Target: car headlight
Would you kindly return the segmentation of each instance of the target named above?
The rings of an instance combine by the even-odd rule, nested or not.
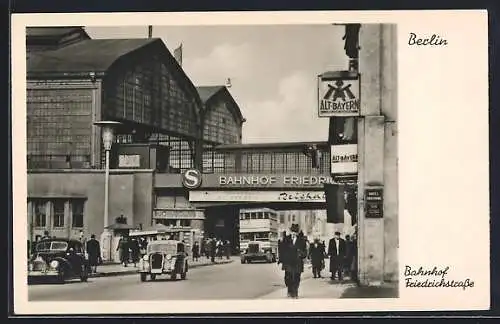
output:
[[[50,267],[55,269],[56,268],[58,267],[59,263],[57,260],[54,260],[50,262]]]
[[[146,261],[148,261],[148,255],[147,254],[143,256],[143,260]]]
[[[167,260],[171,260],[172,258],[173,257],[169,254],[167,254],[166,257]]]
[[[32,271],[33,269],[33,265],[34,264],[30,263],[28,265],[28,271]]]

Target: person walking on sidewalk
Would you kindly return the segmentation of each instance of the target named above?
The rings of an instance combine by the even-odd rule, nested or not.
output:
[[[309,251],[309,257],[311,261],[312,267],[313,277],[316,278],[321,278],[321,270],[323,269],[325,252],[324,248],[320,242],[319,243],[319,239],[315,239],[313,243],[311,245]]]
[[[121,263],[126,267],[127,267],[129,259],[129,249],[128,238],[124,235],[122,235],[118,243],[117,251],[119,251],[120,259]]]
[[[340,232],[337,231],[334,238],[330,239],[328,249],[328,254],[330,258],[330,265],[331,279],[334,280],[337,273],[338,279],[342,280],[343,267],[343,263],[345,256],[346,243],[340,236]]]
[[[301,274],[304,269],[304,259],[307,255],[306,246],[303,236],[298,236],[299,228],[298,224],[294,224],[290,227],[291,232],[290,236],[285,239],[282,246],[282,256],[280,260],[282,264],[282,268],[285,272],[285,283],[288,289],[287,297],[298,298],[298,292]]]
[[[192,257],[194,262],[199,260],[200,248],[198,243],[199,242],[195,241],[193,246],[192,249]]]
[[[90,268],[91,268],[91,273],[97,273],[97,266],[98,266],[100,262],[101,254],[100,243],[95,239],[95,235],[93,234],[92,233],[90,240],[87,241],[86,246],[86,250],[88,255]]]
[[[217,242],[215,238],[212,238],[209,244],[210,244],[210,254],[211,262],[214,263],[215,263],[215,259],[217,247]]]

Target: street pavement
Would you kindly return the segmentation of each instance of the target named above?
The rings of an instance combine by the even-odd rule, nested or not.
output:
[[[179,279],[172,281],[166,276],[160,276],[154,281],[141,282],[138,273],[124,273],[118,276],[94,277],[89,278],[88,282],[81,282],[77,279],[69,281],[65,284],[41,284],[28,286],[28,297],[30,301],[102,301],[161,300],[256,299],[281,299],[286,298],[287,292],[284,282],[284,273],[279,265],[275,263],[263,263],[241,264],[238,257],[233,257],[230,263],[224,263],[190,268],[186,280]],[[324,278],[312,278],[311,265],[306,263],[299,290],[299,298],[328,298],[397,297],[397,290],[380,290],[365,292],[348,280],[341,282],[331,281],[326,268],[322,273]]]
[[[194,268],[189,270],[186,281],[179,279],[172,281],[166,276],[160,276],[154,281],[140,282],[139,274],[94,278],[89,278],[88,282],[81,282],[77,280],[69,281],[65,284],[47,284],[29,285],[28,290],[28,297],[30,301],[73,301],[126,300],[185,300],[208,299],[252,299],[269,294],[273,291],[284,287],[283,278],[284,274],[276,263],[261,263],[241,264],[238,258],[233,258],[235,262]]]

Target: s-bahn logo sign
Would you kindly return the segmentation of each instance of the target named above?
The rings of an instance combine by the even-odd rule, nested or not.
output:
[[[196,189],[201,186],[202,182],[202,176],[201,172],[195,169],[187,169],[182,175],[182,185],[188,189]]]
[[[319,78],[318,105],[319,103],[318,112],[319,117],[350,116],[358,116],[360,111],[359,88],[359,79],[346,79],[324,80]]]

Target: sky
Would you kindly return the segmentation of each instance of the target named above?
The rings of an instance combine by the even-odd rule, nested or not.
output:
[[[346,70],[348,61],[343,48],[344,27],[331,25],[261,25],[257,26],[153,26],[153,37],[162,39],[171,53],[182,43],[183,51],[183,69],[195,86],[224,85],[227,78],[231,78],[230,92],[239,106],[246,121],[243,125],[242,143],[256,143],[310,141],[326,141],[328,132],[328,119],[317,117],[317,75],[329,70]],[[142,27],[86,27],[87,33],[93,38],[146,38],[148,34],[148,26]]]

